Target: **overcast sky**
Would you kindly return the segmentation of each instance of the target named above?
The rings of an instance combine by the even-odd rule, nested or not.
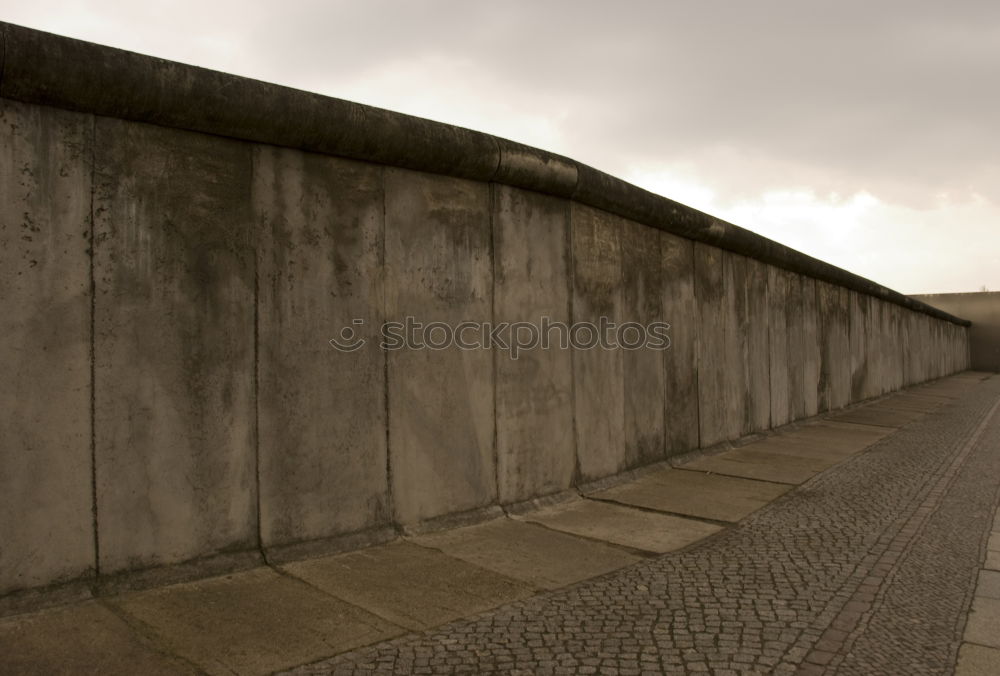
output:
[[[618,2],[501,0],[254,2],[0,0],[0,17],[5,21],[470,127],[563,154],[907,293],[1000,290],[1000,5],[998,1],[713,0]]]

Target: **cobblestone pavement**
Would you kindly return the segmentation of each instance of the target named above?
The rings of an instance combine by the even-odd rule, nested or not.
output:
[[[1000,378],[993,378],[946,406],[886,438],[868,450],[827,471],[726,531],[682,551],[651,559],[609,575],[418,634],[412,634],[292,671],[299,674],[410,673],[637,674],[678,673],[783,673],[910,674],[952,673],[1000,485]]]

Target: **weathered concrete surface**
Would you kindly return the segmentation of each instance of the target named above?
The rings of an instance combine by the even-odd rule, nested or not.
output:
[[[748,450],[755,454],[759,453],[768,456],[777,456],[791,459],[795,462],[806,461],[803,465],[814,471],[820,471],[834,465],[856,453],[863,448],[860,443],[855,445],[844,443],[839,445],[833,444],[829,445],[787,436],[776,436],[751,445]],[[774,462],[780,462],[777,457]]]
[[[750,434],[771,428],[770,393],[770,358],[768,312],[768,267],[759,261],[746,257],[746,322],[747,349],[744,365],[747,374],[746,405],[746,415],[743,433]]]
[[[440,550],[446,554],[542,589],[554,589],[618,569],[641,559],[621,549],[597,542],[550,530],[537,525],[503,518],[477,525],[413,538],[414,543]]]
[[[622,321],[632,325],[630,329],[620,329],[615,339],[621,343],[624,395],[625,467],[636,467],[664,459],[665,420],[664,413],[665,382],[664,377],[664,351],[645,346],[641,341],[646,335],[645,329],[653,322],[663,321],[663,268],[659,233],[647,226],[627,221],[620,233],[622,250]],[[638,342],[639,348],[632,348]]]
[[[484,506],[496,500],[494,444],[494,387],[492,353],[483,349],[425,349],[395,349],[388,352],[390,480],[396,520],[405,524]],[[483,184],[395,169],[386,169],[385,239],[387,320],[404,323],[408,316],[425,325],[441,321],[453,327],[462,322],[488,322],[492,313],[492,261],[488,186]],[[435,345],[443,336],[432,331],[424,335]]]
[[[109,572],[173,563],[222,551],[255,547],[257,538],[254,444],[254,245],[250,200],[250,146],[236,141],[107,118],[96,119],[94,212],[95,216],[94,396],[97,515],[101,572]]]
[[[1000,599],[1000,571],[984,570],[980,571],[976,591],[976,595],[996,599]],[[1000,551],[999,547],[991,551]]]
[[[418,629],[436,625],[530,595],[534,591],[525,584],[434,550],[402,541],[331,557],[286,564],[284,570],[333,595],[411,629]]]
[[[724,400],[725,439],[735,439],[749,432],[749,346],[747,304],[747,258],[724,251],[722,258],[723,324],[723,351],[717,358],[723,370],[722,375]]]
[[[85,116],[0,100],[0,127],[7,130],[0,145],[0,288],[4,305],[0,317],[0,593],[79,577],[94,569],[90,424],[90,266],[89,262],[91,125]]]
[[[572,353],[560,341],[568,341],[568,333],[552,330],[548,349],[541,346],[519,352],[514,360],[510,352],[495,350],[492,355],[496,366],[496,421],[498,490],[500,503],[518,502],[570,488],[576,467],[573,421]],[[506,186],[494,186],[493,218],[494,240],[494,322],[530,322],[540,327],[543,318],[569,326],[570,314],[569,206],[565,201]],[[512,330],[529,336],[529,328]]]
[[[54,674],[97,674],[112,676],[133,676],[138,673],[154,676],[194,676],[199,671],[183,660],[163,653],[159,647],[143,637],[120,618],[98,602],[91,601],[35,614],[0,620],[0,670],[7,674],[47,676]]]
[[[790,362],[788,326],[789,301],[791,273],[770,266],[768,270],[768,312],[770,384],[769,389],[771,427],[778,427],[791,422],[791,398],[794,396],[790,388]]]
[[[732,399],[727,392],[727,326],[730,318],[727,312],[724,261],[725,253],[720,249],[696,243],[694,249],[695,294],[699,310],[698,347],[698,402],[700,441],[702,448],[739,436],[742,425],[742,415],[728,409]]]
[[[994,648],[1000,649],[1000,599],[979,596],[973,599],[972,609],[965,632],[965,639],[970,642]]]
[[[538,510],[519,517],[524,520],[541,524],[551,529],[613,543],[646,552],[663,553],[679,549],[721,530],[720,526],[699,521],[646,511],[595,500],[578,499]]]
[[[850,291],[849,296],[850,330],[849,345],[851,360],[851,394],[850,401],[858,402],[871,397],[869,383],[870,353],[871,349],[868,339],[870,335],[870,324],[869,319],[871,302],[869,297]]]
[[[877,425],[891,427],[901,427],[923,416],[923,411],[907,411],[874,404],[867,406],[853,409],[833,415],[830,419],[834,421],[850,422],[869,425]]]
[[[818,329],[820,347],[820,362],[818,408],[819,412],[842,408],[850,402],[851,367],[849,320],[849,297],[847,289],[816,281]]]
[[[866,448],[885,436],[891,434],[893,430],[885,427],[827,420],[823,420],[798,428],[788,429],[759,441],[752,443],[750,447],[776,452],[789,448],[789,452],[796,453],[800,450],[805,453],[853,454]]]
[[[681,469],[666,469],[646,475],[628,483],[592,493],[593,497],[654,510],[720,521],[736,522],[788,491],[791,486],[709,474]]]
[[[915,395],[901,394],[892,394],[883,399],[879,400],[878,404],[882,407],[905,411],[923,412],[924,413],[930,412],[942,405],[943,402],[938,398],[924,397]]]
[[[660,239],[660,250],[663,261],[663,320],[669,323],[670,348],[663,352],[664,368],[664,406],[665,456],[670,456],[696,449],[699,445],[699,434],[697,348],[699,325],[694,286],[694,242],[661,232]]]
[[[371,165],[261,145],[254,152],[253,208],[260,235],[258,250],[258,333],[260,530],[265,548],[340,535],[389,522],[386,442],[385,353],[379,348],[383,309],[383,206],[382,169]],[[328,342],[332,337],[350,345],[348,338],[367,342],[354,351],[340,351]],[[354,333],[343,337],[344,328]]]
[[[783,357],[787,362],[788,420],[793,421],[808,416],[806,385],[807,357],[808,352],[807,313],[804,303],[803,281],[801,275],[791,273],[786,275],[787,285],[785,316],[786,353]]]
[[[969,643],[965,643],[960,647],[958,662],[954,676],[994,676],[1000,672],[1000,649],[993,648]]]
[[[265,567],[242,573],[117,597],[109,601],[142,627],[165,649],[197,665],[199,669],[210,674],[269,674],[277,670],[312,661],[402,633],[402,629],[368,612],[327,595],[299,580],[291,579]]]
[[[821,375],[821,359],[820,338],[818,334],[819,320],[817,313],[817,303],[816,280],[801,275],[798,280],[801,285],[801,316],[796,320],[801,328],[802,362],[802,385],[801,395],[797,397],[804,405],[802,412],[797,418],[815,416],[819,411],[819,394]]]
[[[623,351],[602,349],[597,342],[590,349],[574,349],[572,356],[574,375],[574,407],[579,478],[584,481],[613,475],[623,469],[627,461],[626,449]],[[621,218],[591,208],[573,204],[571,229],[573,266],[572,316],[574,324],[590,324],[594,329],[579,332],[578,346],[599,340],[601,317],[616,323],[623,321],[622,275],[622,246],[620,235],[624,226]]]
[[[285,571],[334,596],[412,630],[417,630],[435,626],[531,595],[534,589],[521,582],[434,550],[403,541],[391,543],[336,556],[291,563],[282,567]]]
[[[960,397],[971,388],[990,376],[988,373],[970,371],[953,375],[933,382],[921,384],[908,389],[907,394],[938,397],[954,400]]]
[[[729,476],[788,484],[801,484],[832,464],[813,459],[768,452],[751,446],[726,452],[685,464],[684,469],[696,470]]]
[[[3,524],[30,524],[35,534],[18,533],[0,562],[0,592],[84,576],[97,558],[100,585],[118,584],[106,575],[167,565],[219,571],[220,562],[254,561],[261,546],[276,560],[381,541],[431,520],[491,509],[614,475],[627,468],[787,423],[833,406],[835,382],[850,378],[849,404],[964,366],[964,327],[958,319],[570,160],[493,137],[0,24],[4,68],[0,96],[30,102],[15,105],[81,125],[74,133],[99,135],[90,147],[58,134],[38,134],[42,150],[19,144],[17,127],[3,127],[5,153],[38,154],[38,167],[74,147],[83,160],[32,192],[32,208],[52,208],[72,234],[74,209],[97,216],[90,276],[81,280],[80,258],[59,247],[73,261],[34,289],[78,285],[72,309],[60,308],[60,341],[71,336],[74,369],[93,354],[92,407],[79,387],[88,377],[74,370],[66,385],[19,372],[7,381],[35,393],[30,402],[12,394],[18,419],[47,405],[41,382],[72,415],[91,415],[92,463],[77,447],[59,472],[4,502]],[[380,319],[445,322],[444,333],[466,322],[517,319],[525,307],[578,322],[671,320],[676,352],[588,349],[507,364],[498,350],[416,349],[381,354],[371,348]],[[325,343],[358,318],[370,342],[361,353],[337,353]],[[39,515],[74,505],[65,527],[14,519],[24,511]],[[8,314],[23,322],[28,307],[67,300],[54,293],[21,298]],[[29,567],[43,533],[64,534],[49,561]],[[824,310],[847,302],[850,330],[843,353],[843,325],[827,326]],[[13,450],[1,460],[12,477],[32,476],[31,460]],[[12,434],[45,442],[51,455],[58,444],[38,425]],[[81,419],[48,428],[80,436]],[[858,359],[845,377],[826,361]],[[38,577],[13,583],[3,578],[31,567]],[[79,292],[92,278],[96,292],[91,308]],[[18,266],[23,239],[6,255]],[[92,490],[88,534],[86,493]]]
[[[1000,291],[987,292],[916,295],[913,298],[971,321],[972,325],[968,330],[970,354],[969,368],[981,371],[1000,372]]]

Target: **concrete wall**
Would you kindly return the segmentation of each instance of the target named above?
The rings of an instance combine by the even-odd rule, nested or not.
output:
[[[0,90],[0,225],[3,295],[0,344],[0,594],[57,583],[257,553],[290,558],[388,538],[432,520],[537,498],[695,449],[731,440],[968,367],[966,328],[959,320],[796,252],[567,160],[484,135],[371,109],[338,125],[311,125],[308,109],[291,126],[240,117],[247,110],[225,100],[209,116],[199,104],[216,90],[181,91],[200,82],[220,83],[237,101],[241,91],[268,115],[298,105],[336,112],[349,104],[291,92],[0,24],[6,58]],[[381,350],[381,324],[409,317],[422,322],[625,322],[669,321],[671,349],[530,349],[514,360],[502,350]],[[368,341],[354,352],[337,351],[328,343],[346,327]],[[89,59],[105,67],[79,69]]]
[[[928,304],[971,321],[972,325],[968,330],[971,368],[984,371],[1000,372],[1000,292],[973,292],[969,293],[956,293],[917,295],[912,297]]]

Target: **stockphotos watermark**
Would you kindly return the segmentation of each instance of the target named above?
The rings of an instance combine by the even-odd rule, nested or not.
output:
[[[454,324],[443,322],[421,322],[409,315],[402,321],[383,322],[379,331],[381,339],[379,346],[383,350],[443,350],[453,348],[464,350],[495,349],[507,352],[511,359],[517,359],[522,351],[537,349],[574,349],[635,350],[644,349],[665,350],[670,347],[669,323],[656,321],[645,324],[634,322],[617,323],[605,317],[600,317],[597,322],[577,322],[570,324],[542,316],[538,322],[523,321],[498,323],[465,321]],[[361,349],[369,340],[361,335],[366,323],[364,319],[354,319],[351,325],[343,327],[338,336],[330,339],[329,343],[338,351],[351,352]]]

